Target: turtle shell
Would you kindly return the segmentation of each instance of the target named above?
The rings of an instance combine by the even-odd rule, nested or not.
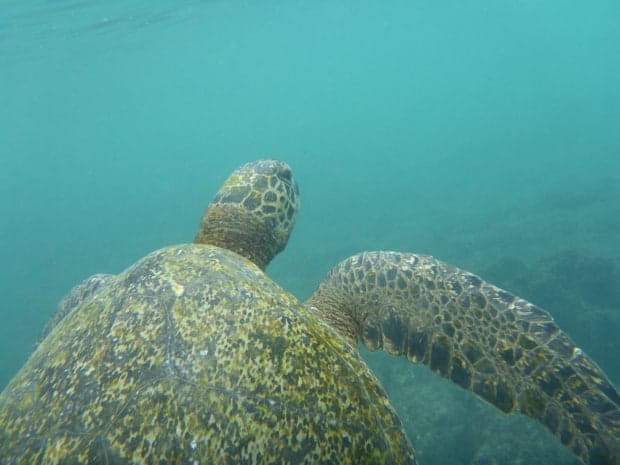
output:
[[[54,327],[0,397],[0,456],[6,464],[355,464],[415,464],[413,451],[382,387],[353,348],[331,328],[245,258],[215,246],[187,244],[157,250],[106,283],[104,288],[78,305]]]

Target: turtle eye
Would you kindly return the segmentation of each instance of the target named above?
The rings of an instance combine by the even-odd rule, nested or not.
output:
[[[279,177],[282,180],[290,183],[292,179],[292,174],[291,170],[287,167],[287,168],[280,170]]]

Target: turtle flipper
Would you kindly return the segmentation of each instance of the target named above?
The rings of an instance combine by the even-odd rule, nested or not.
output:
[[[601,370],[554,322],[549,314],[532,304],[484,281],[477,276],[441,262],[430,256],[392,252],[365,252],[344,260],[333,269],[307,303],[355,345],[360,338],[370,350],[382,349],[394,355],[406,355],[411,361],[424,363],[438,374],[477,394],[504,412],[520,411],[545,425],[586,464],[620,465],[620,395]]]
[[[115,275],[100,273],[91,276],[74,286],[62,299],[58,304],[56,310],[52,315],[50,319],[46,324],[35,345],[32,350],[33,353],[39,345],[64,317],[68,314],[82,302],[92,297],[101,291],[105,286],[109,284]]]

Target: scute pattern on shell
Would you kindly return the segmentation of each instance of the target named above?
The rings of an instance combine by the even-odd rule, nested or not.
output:
[[[301,464],[415,464],[411,447],[385,393],[351,346],[250,262],[231,252],[213,246],[181,245],[155,251],[118,276],[101,291],[75,308],[47,337],[0,397],[0,453],[7,464],[80,463],[120,464],[181,463],[256,464],[262,463]]]

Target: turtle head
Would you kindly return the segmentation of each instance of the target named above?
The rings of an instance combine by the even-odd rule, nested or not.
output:
[[[300,200],[298,186],[287,163],[271,159],[265,159],[245,164],[233,172],[221,187],[207,208],[201,220],[200,228],[193,242],[214,245],[231,250],[249,259],[263,270],[275,255],[284,249],[293,227]]]

